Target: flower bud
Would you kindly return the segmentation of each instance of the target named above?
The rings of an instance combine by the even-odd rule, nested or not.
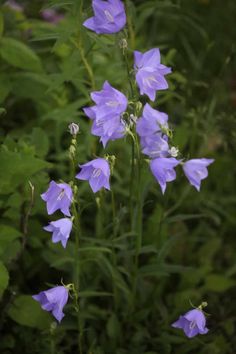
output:
[[[74,136],[78,134],[79,132],[79,125],[75,123],[70,123],[68,127],[69,129],[70,134]]]

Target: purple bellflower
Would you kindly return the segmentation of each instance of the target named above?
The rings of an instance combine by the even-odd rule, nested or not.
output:
[[[140,91],[141,96],[145,94],[151,99],[149,100],[154,101],[156,96],[156,91],[160,90],[164,90],[168,88],[168,84],[164,76],[171,72],[171,69],[160,63],[160,52],[158,48],[154,48],[144,53],[138,51],[134,51],[134,57],[135,61],[134,68],[136,71],[136,81]]]
[[[60,183],[58,184],[53,181],[51,181],[49,187],[47,191],[41,195],[41,197],[46,203],[47,207],[47,211],[49,215],[53,214],[56,210],[61,210],[62,213],[67,216],[71,216],[69,209],[72,201],[72,190],[70,186],[68,184],[64,183]]]
[[[9,0],[7,1],[6,1],[4,5],[13,10],[14,11],[18,12],[22,12],[24,11],[24,7],[15,1],[13,0]]]
[[[168,116],[167,114],[154,109],[147,103],[144,107],[142,116],[138,119],[136,127],[136,130],[140,137],[150,136],[150,135],[162,132],[162,128],[168,129]]]
[[[56,10],[52,9],[46,9],[41,12],[41,14],[42,18],[46,21],[53,24],[56,24],[65,18],[65,16],[64,15],[57,12]]]
[[[191,185],[192,185],[198,190],[196,191],[200,191],[201,184],[201,180],[207,178],[208,174],[208,172],[207,167],[214,162],[214,159],[208,159],[203,158],[199,159],[193,159],[188,161],[183,164],[183,169],[185,174]]]
[[[142,152],[150,157],[150,158],[165,157],[169,156],[168,150],[169,152],[168,137],[163,134],[163,130],[168,129],[168,115],[164,113],[154,109],[148,104],[145,104],[142,116],[138,120],[136,126],[136,130],[139,136],[140,136],[140,140],[142,148]]]
[[[44,230],[51,232],[52,232],[52,242],[55,243],[61,242],[63,247],[65,248],[70,235],[70,234],[72,227],[72,223],[71,219],[67,218],[63,218],[56,221],[50,222],[48,226],[44,227]]]
[[[52,313],[55,318],[56,318],[58,322],[62,322],[61,321],[64,316],[63,309],[68,300],[68,289],[64,286],[58,286],[48,290],[40,292],[39,294],[35,295],[32,296],[34,300],[38,301],[41,305],[42,309]]]
[[[91,161],[80,166],[81,167],[81,171],[75,177],[81,180],[88,180],[91,188],[95,194],[98,191],[103,187],[109,190],[110,190],[109,177],[110,179],[110,169],[109,164],[106,159],[102,158],[98,158]]]
[[[121,0],[110,0],[106,1],[100,0],[93,0],[92,5],[94,13],[94,16],[86,20],[83,24],[85,27],[99,34],[109,34],[116,33],[123,29],[126,23],[126,17],[124,5]]]
[[[180,162],[174,158],[156,158],[150,161],[150,167],[153,174],[160,186],[163,194],[165,193],[166,187],[166,183],[172,181],[176,179],[176,173],[174,169]]]
[[[141,141],[142,150],[143,154],[148,155],[150,158],[167,157],[169,156],[169,149],[168,140],[167,136],[161,136],[160,134],[159,134],[141,137],[140,143]]]
[[[106,81],[103,86],[102,90],[91,93],[91,98],[96,104],[95,106],[83,108],[85,113],[93,122],[91,131],[94,136],[100,136],[100,139],[104,147],[105,147],[108,141],[117,139],[123,137],[125,133],[125,124],[121,116],[125,111],[127,107],[128,103],[127,99],[124,94],[114,88]]]
[[[182,316],[180,316],[178,320],[172,324],[172,327],[177,328],[183,329],[184,332],[187,337],[191,338],[199,334],[205,334],[208,332],[208,328],[206,328],[206,319],[204,314],[202,310],[200,309],[193,309],[195,310],[191,310]]]

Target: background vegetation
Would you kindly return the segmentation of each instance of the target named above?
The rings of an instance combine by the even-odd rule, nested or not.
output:
[[[115,234],[113,230],[110,193],[93,194],[86,182],[79,183],[79,194],[84,206],[81,215],[82,229],[79,254],[80,264],[80,340],[83,346],[82,353],[99,354],[186,354],[234,354],[236,346],[235,276],[236,272],[235,242],[236,210],[235,158],[236,150],[236,65],[235,28],[236,4],[234,0],[144,0],[126,2],[133,35],[130,41],[130,62],[132,66],[132,49],[143,51],[156,47],[160,47],[164,63],[173,68],[173,74],[168,76],[170,89],[158,95],[157,108],[168,113],[175,132],[175,143],[187,156],[216,158],[200,193],[189,186],[185,177],[181,176],[169,186],[166,195],[162,196],[159,187],[147,168],[143,171],[141,191],[143,200],[143,243],[139,259],[136,294],[131,291],[134,272],[135,236],[130,225],[128,205],[130,142],[121,140],[109,144],[107,151],[117,157],[112,186],[116,200]],[[66,316],[59,327],[30,296],[62,281],[71,282],[75,251],[72,236],[66,249],[51,243],[50,235],[41,229],[49,222],[40,194],[46,190],[50,179],[67,181],[72,177],[67,155],[71,137],[66,129],[72,120],[80,125],[78,162],[82,163],[103,152],[98,140],[90,134],[90,122],[83,116],[82,107],[91,103],[89,95],[92,88],[100,89],[105,79],[125,93],[128,89],[127,73],[119,44],[120,36],[98,36],[82,27],[80,23],[91,14],[91,1],[84,1],[82,12],[80,0],[22,1],[17,2],[24,7],[22,11],[16,11],[2,3],[0,10],[0,136],[1,141],[0,160],[0,206],[1,212],[0,243],[0,327],[1,331],[0,352],[4,354],[13,353],[77,353],[77,316],[71,303],[66,307]],[[179,331],[171,328],[170,324],[190,308],[189,300],[198,305],[203,299],[209,303],[207,311],[211,314],[208,319],[209,334],[189,340]],[[42,9],[51,7],[65,16],[64,20],[54,24],[42,19]],[[34,186],[34,200],[32,204],[32,188],[29,182]],[[85,58],[91,67],[89,72],[85,64]]]

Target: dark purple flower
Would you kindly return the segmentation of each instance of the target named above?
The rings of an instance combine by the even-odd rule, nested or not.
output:
[[[164,76],[170,73],[171,69],[167,67],[160,63],[160,52],[158,48],[154,48],[144,53],[137,51],[134,52],[134,56],[135,62],[134,67],[136,71],[136,81],[140,90],[140,94],[142,95],[146,94],[150,99],[150,100],[154,101],[156,96],[156,91],[160,90],[164,90],[168,88],[168,84]]]
[[[93,135],[100,136],[104,147],[109,140],[114,140],[123,137],[125,133],[125,125],[122,119],[122,115],[125,111],[127,107],[128,103],[127,99],[124,94],[114,88],[106,81],[103,86],[102,90],[91,93],[91,98],[96,104],[95,106],[83,108],[85,113],[93,122],[92,130],[91,131]]]
[[[36,295],[31,296],[41,304],[42,309],[52,313],[55,318],[60,322],[64,316],[63,309],[68,300],[68,289],[64,286],[58,286],[45,291],[43,291]]]
[[[64,19],[65,16],[63,14],[59,14],[56,10],[52,9],[46,9],[41,12],[41,15],[44,20],[53,24],[57,24],[59,22]]]
[[[72,223],[71,219],[67,218],[63,218],[56,221],[50,222],[48,226],[44,227],[44,230],[51,232],[52,232],[52,242],[55,243],[61,242],[64,248],[66,247],[67,242],[69,238],[72,227]]]
[[[157,159],[153,159],[150,163],[150,167],[153,174],[160,186],[163,194],[165,194],[164,193],[166,189],[166,183],[172,181],[176,179],[176,173],[174,169],[180,162],[174,158],[155,158]]]
[[[183,169],[185,174],[191,185],[193,185],[200,192],[201,180],[207,178],[208,174],[207,166],[214,162],[214,159],[208,159],[203,158],[199,159],[193,159],[188,161],[183,164]]]
[[[103,187],[109,190],[110,190],[109,177],[110,179],[110,169],[109,164],[106,159],[102,158],[98,158],[91,161],[80,166],[82,170],[77,174],[76,178],[77,178],[81,180],[88,180],[91,187],[94,193],[98,191]]]
[[[46,202],[47,206],[47,211],[49,215],[53,214],[56,210],[61,210],[61,211],[64,215],[71,216],[69,209],[72,201],[72,190],[70,186],[68,184],[64,183],[60,183],[58,184],[53,181],[51,181],[49,187],[47,191],[41,195],[42,199]]]
[[[85,27],[99,34],[109,34],[116,33],[123,29],[126,23],[126,17],[124,5],[121,0],[110,0],[106,1],[100,0],[93,0],[92,4],[94,13],[94,16],[86,20],[83,24]]]
[[[136,130],[140,137],[150,136],[150,135],[158,133],[161,133],[163,128],[167,129],[168,127],[168,116],[167,114],[154,109],[147,103],[144,107],[142,116],[138,119],[136,127]]]
[[[206,321],[205,316],[202,310],[198,309],[193,309],[195,310],[191,310],[184,315],[179,317],[177,321],[172,324],[172,327],[177,328],[183,329],[184,332],[187,337],[191,338],[199,334],[205,334],[208,332],[208,328],[206,328]]]

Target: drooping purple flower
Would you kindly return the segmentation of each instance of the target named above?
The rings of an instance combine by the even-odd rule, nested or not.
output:
[[[143,137],[152,135],[157,133],[161,133],[163,128],[167,129],[168,127],[168,116],[167,114],[154,109],[147,103],[144,107],[142,115],[137,121],[136,130],[140,137]]]
[[[69,209],[72,201],[72,190],[70,186],[68,184],[64,183],[60,183],[58,184],[53,181],[51,181],[49,187],[47,191],[41,195],[41,197],[46,203],[47,207],[47,211],[49,215],[53,214],[56,210],[61,210],[62,213],[67,216],[71,216]]]
[[[106,1],[100,0],[93,0],[92,5],[94,13],[94,16],[86,20],[83,24],[85,27],[99,34],[109,34],[116,33],[123,29],[126,23],[126,17],[124,5],[122,1],[118,0],[110,0]]]
[[[51,232],[52,232],[52,242],[55,243],[61,242],[63,247],[65,248],[70,235],[70,234],[72,227],[72,223],[71,219],[67,218],[63,218],[56,221],[50,222],[48,226],[44,227],[44,230]]]
[[[91,188],[95,194],[98,191],[103,187],[109,190],[110,190],[109,177],[110,179],[110,169],[109,164],[106,159],[102,158],[98,158],[82,165],[80,165],[81,169],[81,171],[75,177],[81,180],[88,180]]]
[[[141,137],[141,141],[140,139],[143,154],[148,155],[150,158],[167,157],[171,154],[169,154],[169,149],[168,140],[167,136],[161,136],[161,134],[155,134],[157,135],[153,135]]]
[[[135,62],[134,67],[136,71],[136,81],[140,90],[140,94],[142,95],[146,94],[150,99],[150,100],[154,101],[156,96],[156,91],[160,90],[164,90],[168,88],[168,84],[164,76],[171,72],[171,68],[169,68],[160,63],[160,52],[158,48],[154,48],[144,53],[138,51],[134,51],[134,56]]]
[[[163,194],[165,194],[164,193],[166,189],[166,183],[172,181],[176,179],[176,173],[174,169],[180,162],[174,158],[154,158],[150,163],[150,167],[153,174],[160,186]]]
[[[114,88],[106,81],[103,86],[103,89],[100,91],[96,91],[91,93],[91,98],[96,104],[95,106],[83,108],[85,113],[93,122],[92,130],[91,131],[93,135],[100,136],[102,142],[105,148],[107,142],[110,140],[114,140],[123,137],[125,133],[125,124],[122,119],[122,115],[125,111],[127,107],[128,103],[127,99],[124,94]]]
[[[56,24],[62,20],[63,20],[65,16],[64,15],[59,13],[54,9],[44,9],[46,10],[42,10],[41,15],[44,20],[50,23],[55,24]]]
[[[64,316],[63,309],[68,300],[68,289],[64,286],[58,286],[48,290],[40,292],[39,294],[35,295],[32,296],[34,300],[38,301],[41,305],[42,309],[52,313],[55,318],[56,318],[58,322],[62,322],[61,321]]]
[[[185,175],[189,181],[191,185],[192,185],[198,190],[196,191],[200,191],[201,184],[201,180],[207,178],[208,174],[207,166],[208,166],[214,162],[214,159],[208,159],[202,158],[200,159],[193,159],[188,161],[183,164],[183,168]]]
[[[187,337],[191,338],[199,334],[205,334],[209,331],[206,327],[206,319],[204,314],[202,310],[198,309],[193,309],[195,310],[191,310],[184,315],[179,317],[177,321],[172,324],[172,327],[177,328],[183,329],[184,332]]]

